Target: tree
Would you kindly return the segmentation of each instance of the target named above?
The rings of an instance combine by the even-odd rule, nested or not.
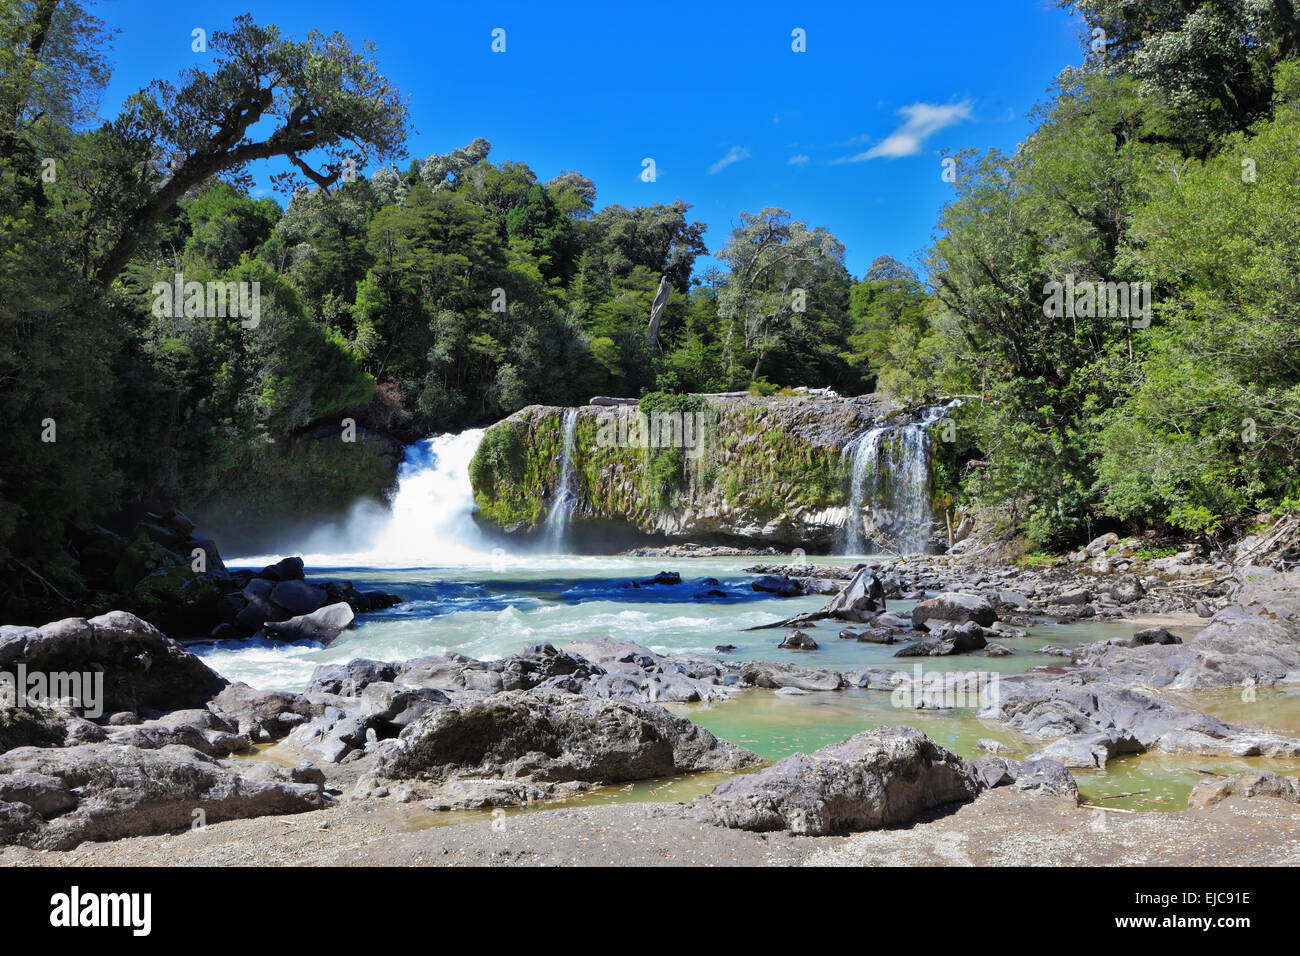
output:
[[[831,306],[845,319],[848,279],[843,263],[844,245],[821,226],[813,230],[780,208],[768,207],[756,214],[741,213],[740,222],[717,257],[730,267],[730,274],[718,297],[718,315],[728,326],[724,357],[728,377],[735,380],[735,370],[743,356],[752,362],[748,380],[757,380],[770,351],[801,337],[805,345],[817,340],[806,334],[825,314],[826,304],[820,296],[833,283],[846,300]]]
[[[121,272],[137,247],[167,210],[191,188],[220,173],[238,179],[248,162],[282,156],[315,185],[327,189],[342,177],[347,161],[361,166],[371,159],[383,160],[399,152],[405,137],[406,108],[396,89],[377,71],[368,42],[355,52],[341,33],[325,36],[314,30],[303,42],[283,39],[275,26],[259,27],[247,16],[238,18],[232,31],[214,31],[210,40],[215,65],[208,74],[196,68],[183,74],[180,88],[158,80],[132,96],[116,121],[104,131],[112,148],[138,158],[142,142],[173,157],[168,169],[155,168],[136,177],[124,207],[106,223],[105,251],[93,265],[99,281],[109,283]],[[270,119],[271,131],[254,139],[253,127]],[[289,171],[277,177],[282,186],[294,186],[295,175]]]
[[[1290,0],[1084,0],[1062,0],[1060,5],[1078,11],[1091,29],[1104,31],[1105,48],[1097,62],[1113,75],[1129,74],[1139,80],[1145,93],[1163,98],[1180,141],[1188,151],[1204,157],[1213,138],[1229,131],[1243,131],[1270,114],[1275,66],[1300,52],[1300,20]]]

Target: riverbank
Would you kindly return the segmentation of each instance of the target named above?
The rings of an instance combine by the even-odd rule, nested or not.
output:
[[[429,810],[384,802],[347,803],[303,815],[230,821],[174,835],[139,837],[60,852],[0,848],[0,865],[9,866],[816,866],[1300,866],[1300,806],[1279,799],[1234,797],[1210,807],[1163,814],[1114,813],[1074,806],[1070,801],[998,788],[952,811],[936,810],[911,826],[840,836],[811,837],[718,828],[691,818],[680,805],[639,804],[557,809],[438,826]]]

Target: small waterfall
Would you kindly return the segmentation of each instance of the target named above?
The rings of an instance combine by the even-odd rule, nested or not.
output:
[[[573,408],[565,411],[563,438],[559,477],[552,504],[545,523],[547,550],[551,553],[562,553],[565,547],[568,529],[573,511],[578,501],[578,496],[573,486],[572,465],[579,409]]]
[[[843,535],[843,554],[866,554],[870,539],[878,537],[880,544],[905,553],[924,551],[929,541],[933,522],[930,503],[930,447],[929,426],[944,416],[946,406],[925,408],[918,423],[876,426],[845,445],[841,455],[848,459],[850,479],[850,502]]]
[[[877,481],[880,473],[878,464],[881,438],[889,430],[880,425],[846,444],[841,454],[849,457],[850,469],[850,502],[848,519],[845,525],[844,554],[862,554],[866,551],[861,515],[869,497],[874,500]]]

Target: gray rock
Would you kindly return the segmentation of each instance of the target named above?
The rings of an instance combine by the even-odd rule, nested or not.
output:
[[[1224,779],[1208,779],[1199,782],[1187,799],[1189,809],[1210,807],[1232,796],[1252,797],[1269,797],[1284,800],[1291,803],[1300,803],[1300,779],[1275,773],[1271,771],[1241,773]],[[5,799],[1,792],[0,799]]]
[[[749,751],[713,737],[708,731],[657,706],[624,701],[598,700],[577,695],[506,692],[470,704],[438,707],[408,726],[398,739],[398,746],[380,758],[379,773],[388,778],[442,781],[454,777],[486,777],[553,782],[623,782],[704,770],[736,770],[762,762]]]
[[[833,670],[817,669],[781,662],[754,661],[743,663],[740,667],[740,676],[743,681],[756,687],[771,688],[792,687],[812,691],[831,691],[840,689],[844,685],[842,675]]]
[[[793,630],[787,634],[778,646],[783,649],[806,650],[817,650],[819,646],[814,639],[804,632],[800,630]]]
[[[0,807],[0,840],[39,849],[68,850],[84,842],[188,830],[200,810],[208,823],[271,814],[295,813],[322,807],[325,799],[319,784],[268,783],[245,780],[209,757],[181,745],[152,750],[109,744],[52,749],[18,748],[0,756],[0,794],[10,808]]]
[[[317,608],[309,613],[299,615],[282,622],[266,622],[264,627],[268,635],[287,641],[309,640],[328,645],[353,624],[354,614],[349,604],[343,602]],[[287,582],[276,586],[285,587],[303,582]]]
[[[919,603],[912,610],[912,626],[921,629],[933,629],[932,621],[958,624],[972,622],[982,627],[986,627],[994,623],[997,619],[996,613],[987,599],[981,596],[954,592],[945,592]]]
[[[880,828],[909,822],[927,810],[946,804],[971,801],[980,789],[969,764],[911,727],[886,727],[867,731],[810,754],[794,754],[757,773],[739,775],[721,783],[712,793],[696,798],[691,807],[699,818],[715,825],[763,832],[779,830],[815,836]]]
[[[200,706],[217,695],[227,683],[197,657],[141,619],[123,611],[113,611],[91,619],[71,618],[0,637],[0,669],[13,673],[17,664],[25,664],[29,672],[103,672],[103,699],[100,703],[104,712],[153,710],[163,711]]]

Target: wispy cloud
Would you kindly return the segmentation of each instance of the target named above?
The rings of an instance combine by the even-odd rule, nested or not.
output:
[[[914,155],[920,152],[926,140],[935,133],[970,117],[972,105],[970,99],[946,105],[915,103],[898,109],[898,115],[905,117],[905,122],[881,141],[866,151],[847,157],[836,159],[836,163],[859,162],[877,158],[897,158]]]
[[[752,157],[750,151],[743,147],[737,146],[733,146],[726,155],[717,161],[709,168],[708,173],[713,175],[718,173],[733,163]]]
[[[810,157],[805,154],[797,154],[791,157],[787,160],[788,165],[802,165],[807,163],[810,161]]]

